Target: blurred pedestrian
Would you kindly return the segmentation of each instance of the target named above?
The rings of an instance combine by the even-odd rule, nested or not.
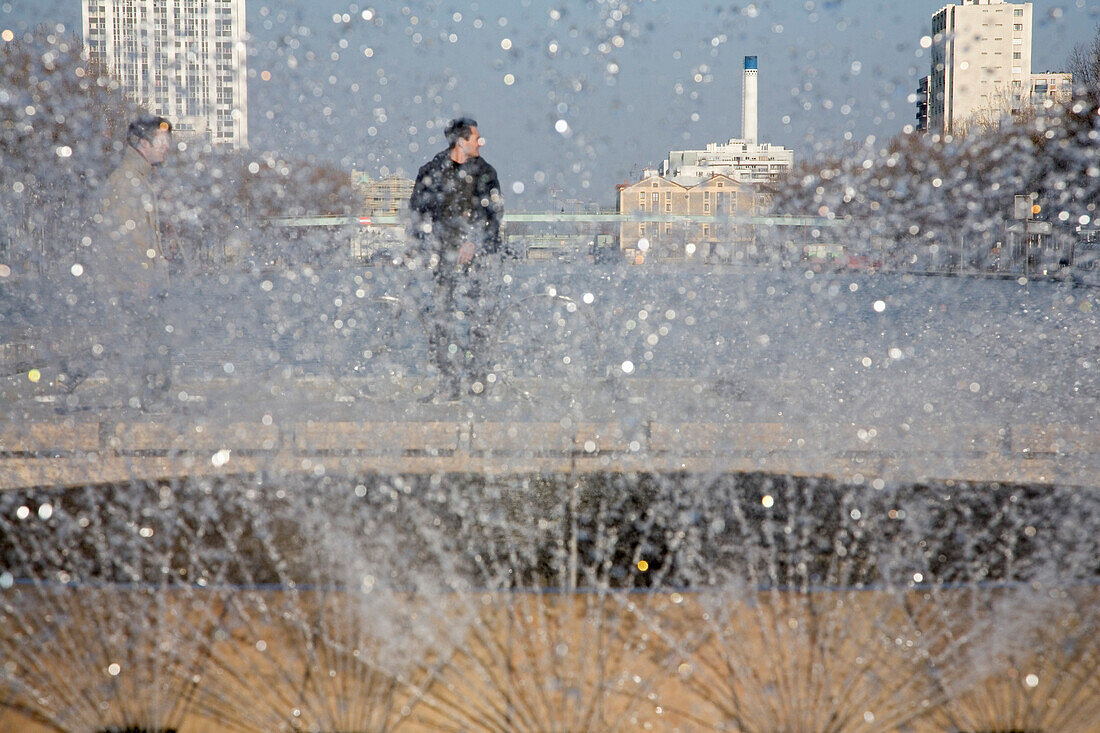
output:
[[[500,232],[503,208],[497,171],[479,155],[483,142],[476,121],[463,116],[448,123],[445,130],[448,147],[419,169],[410,201],[412,232],[416,252],[430,271],[434,282],[430,312],[432,358],[441,378],[433,399],[458,400],[464,388],[478,395],[487,388],[490,324],[499,300],[500,266],[504,251]],[[461,323],[468,323],[468,337],[462,334]]]
[[[143,113],[129,124],[122,160],[106,181],[97,222],[99,235],[93,245],[95,254],[92,275],[110,320],[105,324],[115,332],[112,347],[121,371],[120,377],[140,380],[139,390],[131,390],[129,404],[145,410],[154,410],[166,407],[166,398],[170,385],[170,356],[164,309],[170,277],[158,214],[158,189],[154,168],[165,162],[171,147],[172,124],[163,117]]]

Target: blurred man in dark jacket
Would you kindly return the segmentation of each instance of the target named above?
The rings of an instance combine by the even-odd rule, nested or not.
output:
[[[451,120],[445,131],[449,147],[419,169],[410,203],[413,237],[417,254],[432,273],[434,284],[430,316],[433,360],[440,373],[440,380],[435,399],[457,400],[465,387],[475,394],[481,394],[487,386],[488,370],[489,325],[498,299],[499,273],[503,250],[500,230],[503,208],[499,182],[495,169],[480,157],[481,137],[475,120],[468,118]],[[469,324],[469,337],[464,339],[459,331],[462,320]]]

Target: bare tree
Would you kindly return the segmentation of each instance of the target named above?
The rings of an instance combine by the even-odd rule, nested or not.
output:
[[[10,246],[9,261],[35,269],[55,265],[67,269],[80,245],[83,225],[96,201],[98,183],[105,175],[133,108],[106,69],[87,56],[78,37],[59,34],[44,26],[0,48],[0,250]]]
[[[956,139],[962,139],[971,135],[990,135],[1014,125],[1029,124],[1035,119],[1035,103],[1031,97],[1013,93],[1009,88],[1001,86],[995,89],[987,98],[985,104],[975,109],[970,116],[955,125],[953,134]]]
[[[1081,93],[1086,94],[1094,99],[1100,98],[1100,26],[1091,41],[1084,43],[1078,44],[1073,48],[1067,61],[1067,70],[1072,74],[1075,88]]]

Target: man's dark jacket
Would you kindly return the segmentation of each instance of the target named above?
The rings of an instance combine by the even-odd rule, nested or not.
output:
[[[486,254],[500,255],[502,246],[500,229],[503,210],[498,179],[495,169],[480,157],[471,158],[461,165],[451,160],[449,149],[441,152],[419,169],[410,202],[412,221],[412,234],[424,255],[438,254],[439,263],[452,262],[464,241],[472,241],[475,245],[475,259]]]

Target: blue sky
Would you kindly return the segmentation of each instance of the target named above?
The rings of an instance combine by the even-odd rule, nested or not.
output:
[[[929,66],[919,41],[942,2],[862,0],[767,0],[733,3],[685,0],[481,0],[477,2],[415,1],[247,0],[247,28],[250,34],[249,120],[252,149],[299,157],[312,156],[377,174],[398,171],[408,174],[441,147],[440,123],[459,112],[477,117],[487,142],[482,154],[497,167],[508,196],[535,209],[569,198],[611,203],[615,183],[636,177],[642,166],[658,164],[668,150],[722,142],[741,133],[741,66],[745,55],[759,56],[760,139],[794,148],[798,159],[873,135],[883,142],[913,122],[914,108],[907,98]],[[1100,23],[1100,4],[1083,0],[1035,2],[1034,71],[1061,69],[1073,45],[1090,40]],[[0,0],[0,27],[21,32],[40,23],[60,23],[80,33],[80,0]]]

